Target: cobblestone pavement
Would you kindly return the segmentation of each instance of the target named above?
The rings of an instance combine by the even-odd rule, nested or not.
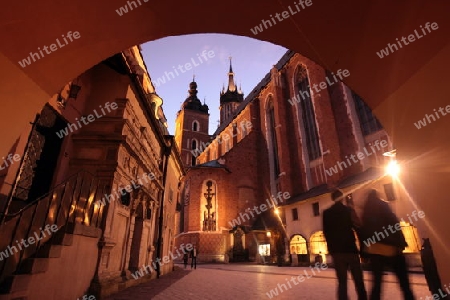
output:
[[[337,281],[335,276],[334,269],[315,271],[316,275],[295,284],[291,281],[287,282],[292,276],[305,275],[312,275],[311,268],[265,266],[249,264],[245,265],[216,265],[199,265],[196,270],[177,270],[158,279],[127,289],[109,297],[105,300],[152,299],[160,300],[175,299],[205,299],[217,300],[228,299],[235,300],[242,299],[251,300],[256,299],[275,299],[279,300],[286,299],[336,299],[336,287]],[[387,272],[384,278],[382,299],[403,299],[394,275]],[[429,294],[424,276],[420,274],[410,274],[412,288],[417,300],[425,299]],[[358,299],[349,275],[349,299]],[[370,272],[364,272],[366,287],[370,291],[371,283]],[[277,288],[278,296],[272,292],[271,298],[270,291]],[[287,287],[281,292],[279,288],[283,284]]]

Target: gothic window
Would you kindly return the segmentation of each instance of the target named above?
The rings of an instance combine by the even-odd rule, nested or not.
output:
[[[197,149],[197,141],[196,140],[192,140],[191,147],[192,145],[191,149],[193,150]]]
[[[373,115],[372,111],[368,105],[363,101],[361,97],[352,91],[352,95],[354,100],[355,106],[360,123],[361,129],[364,136],[371,134],[382,129],[381,125],[377,118]]]
[[[278,151],[278,147],[276,131],[275,114],[272,99],[270,99],[268,111],[268,125],[269,127],[270,145],[269,147],[271,148],[272,152],[271,158],[273,163],[273,171],[276,178],[280,173],[280,169]]]
[[[195,120],[192,124],[192,130],[196,132],[197,131],[199,130],[199,123],[196,121]]]
[[[302,68],[300,72],[300,77],[298,85],[299,94],[301,98],[301,106],[303,123],[306,137],[306,143],[308,152],[309,160],[314,160],[318,158],[321,154],[318,134],[316,122],[316,118],[312,101],[311,94],[309,86],[309,81],[306,69]]]
[[[241,126],[241,130],[242,138],[244,138],[247,134],[247,128],[245,123],[241,123],[241,124],[245,124]]]
[[[292,211],[292,220],[298,220],[298,212],[297,208],[293,208]]]

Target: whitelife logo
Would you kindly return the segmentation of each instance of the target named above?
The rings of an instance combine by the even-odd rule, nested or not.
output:
[[[421,24],[420,27],[424,35],[420,35],[417,31],[418,30],[414,30],[414,34],[410,34],[406,39],[406,37],[402,36],[400,40],[396,38],[397,43],[400,48],[402,48],[402,44],[400,41],[401,40],[405,46],[408,45],[416,40],[416,36],[418,40],[419,39],[427,35],[427,33],[422,26]],[[388,43],[387,47],[383,49],[376,53],[380,58],[381,59],[389,55],[389,54],[399,50],[399,49],[395,43],[393,44]],[[437,23],[435,22],[432,23],[428,22],[425,25],[425,27],[430,34],[431,30],[431,29],[436,30],[439,28]],[[405,40],[408,39],[409,43]]]
[[[219,146],[224,140],[225,142],[230,139],[230,136],[231,135],[231,138],[239,136],[237,135],[239,134],[246,135],[248,132],[252,127],[252,123],[247,120],[243,120],[245,121],[241,121],[240,126],[241,124],[241,130],[239,130],[239,127],[236,127],[236,134],[235,132],[234,134],[232,129],[228,131],[230,134],[225,133],[227,131],[223,131],[224,133],[223,134],[219,135],[213,140],[210,142],[206,142],[208,143],[201,142],[198,148],[191,150],[191,152],[194,157],[198,157],[209,145],[213,144],[215,140]]]
[[[77,31],[71,32],[73,31],[69,31],[66,37],[63,33],[62,37],[64,44],[57,38],[55,43],[50,44],[50,46],[44,45],[42,49],[39,46],[37,50],[39,53],[30,52],[30,55],[26,58],[21,61],[18,62],[21,67],[24,68],[29,65],[33,62],[35,62],[45,56],[43,52],[44,51],[47,55],[52,53],[59,49],[64,47],[70,43],[66,40],[68,39],[71,42],[81,37],[80,33]]]
[[[272,195],[272,199],[268,198],[266,199],[267,205],[263,203],[259,207],[257,206],[256,205],[252,208],[247,208],[245,212],[239,214],[238,218],[228,222],[232,229],[233,228],[239,225],[241,225],[241,223],[246,221],[244,217],[246,217],[248,222],[250,219],[250,217],[246,212],[249,212],[252,216],[253,219],[255,216],[252,211],[253,209],[258,215],[260,214],[271,208],[276,207],[274,206],[279,204],[278,203],[277,198],[281,202],[283,202],[283,199],[286,200],[290,198],[290,196],[289,192],[278,192],[277,197],[276,197]],[[261,210],[259,211],[258,212],[258,207]]]
[[[20,161],[21,157],[19,154],[14,154],[13,156],[10,152],[7,157],[8,158],[2,157],[4,163],[0,164],[0,170],[3,170],[7,168],[15,162],[16,162]],[[8,162],[9,160],[9,164]]]
[[[190,62],[188,62],[183,65],[179,64],[176,68],[175,66],[172,67],[175,74],[174,73],[170,71],[168,72],[166,71],[163,76],[157,78],[153,83],[158,87],[161,85],[166,83],[166,77],[168,82],[172,79],[174,79],[179,76],[178,70],[182,73],[184,73],[190,70],[194,67],[200,66],[202,64],[207,61],[208,61],[208,56],[210,59],[215,57],[215,54],[213,50],[202,50],[204,51],[200,54],[197,53],[197,58],[199,63],[197,63],[195,59],[191,57]]]
[[[295,286],[299,284],[307,279],[309,279],[312,277],[317,276],[316,272],[313,270],[315,269],[318,273],[328,268],[328,265],[326,264],[315,263],[315,264],[314,269],[311,265],[310,268],[312,275],[308,274],[307,270],[303,270],[305,275],[298,275],[297,277],[293,276],[289,279],[286,278],[286,284],[281,283],[278,283],[277,287],[276,287],[268,292],[266,292],[267,298],[271,299],[286,291],[293,288],[292,284],[291,286],[291,281]],[[285,285],[288,284],[289,288]]]
[[[141,0],[137,0],[135,1],[127,1],[127,5],[125,5],[116,10],[116,12],[119,16],[123,16],[125,14],[129,12],[128,9],[129,6],[130,10],[131,11],[135,8],[139,8],[138,7],[142,5]],[[148,0],[142,0],[142,2],[146,3],[150,1]],[[139,3],[139,6],[138,5]],[[133,7],[134,5],[134,8]]]
[[[141,268],[131,275],[134,279],[138,279],[146,274],[151,274],[155,269],[156,271],[158,267],[155,263],[159,264],[159,267],[170,262],[171,261],[170,257],[174,260],[181,258],[185,253],[186,255],[186,249],[189,253],[193,248],[193,244],[189,243],[187,243],[185,247],[184,243],[182,244],[181,244],[179,248],[183,253],[182,255],[176,248],[177,255],[174,255],[171,250],[168,255],[164,256],[161,260],[161,258],[157,258],[153,263],[146,266],[144,264]]]
[[[367,248],[368,247],[372,245],[377,243],[377,239],[379,243],[382,239],[388,238],[389,234],[389,233],[385,227],[385,226],[381,227],[383,228],[384,233],[375,231],[373,236],[363,241],[363,242]],[[422,218],[426,217],[424,211],[421,211],[417,212],[416,210],[412,212],[411,216],[407,214],[409,221],[411,225],[414,223],[411,218],[412,217],[417,221],[419,221],[417,217]],[[388,225],[388,227],[389,231],[393,234],[398,231],[401,231],[401,224],[397,222],[394,226],[390,225]],[[404,222],[403,217],[400,222]]]
[[[345,157],[348,164],[348,166],[344,161],[340,161],[336,163],[336,165],[332,167],[327,170],[325,168],[325,171],[326,175],[331,177],[333,174],[337,174],[338,172],[338,166],[341,171],[345,168],[349,167],[352,165],[352,161],[355,163],[358,163],[358,160],[360,161],[369,156],[370,156],[376,152],[376,148],[379,152],[382,148],[384,148],[388,146],[388,142],[385,140],[376,140],[373,147],[371,143],[369,144],[372,151],[373,152],[368,152],[366,147],[363,148],[364,152],[357,152],[356,155],[351,153],[350,158],[346,155]],[[356,156],[359,159],[357,160],[356,161]]]
[[[333,78],[331,81],[329,77],[324,78],[327,81],[323,81],[318,84],[314,83],[311,87],[309,86],[308,86],[310,89],[315,91],[318,93],[330,86],[334,85],[336,83],[340,82],[337,78],[336,76],[337,75],[341,81],[345,78],[349,76],[350,76],[350,74],[349,70],[345,69],[343,70],[339,69],[336,73],[336,75],[331,72],[331,74]],[[306,91],[299,90],[299,93],[290,99],[288,99],[288,102],[293,106],[301,102],[300,95],[303,100],[304,100],[311,97],[310,92]]]
[[[8,246],[6,250],[0,252],[0,261],[9,257],[9,255],[12,255],[19,252],[23,250],[23,248],[26,248],[45,238],[47,235],[44,233],[47,232],[48,236],[52,236],[51,235],[59,230],[58,226],[55,224],[51,225],[47,224],[44,229],[40,228],[40,233],[36,232],[34,232],[34,236],[35,237],[31,236],[26,239],[27,240],[23,239],[19,242],[20,241],[16,240],[16,244],[17,246],[20,250],[17,249],[16,246]],[[27,243],[28,240],[28,245]]]
[[[99,107],[102,113],[102,115],[98,114],[96,109],[93,110],[94,114],[90,114],[86,117],[82,115],[79,121],[77,117],[76,119],[75,117],[76,123],[71,123],[69,124],[58,132],[56,132],[56,134],[60,139],[68,135],[69,134],[69,130],[70,128],[70,133],[72,133],[82,127],[81,121],[84,125],[88,125],[89,123],[93,122],[97,119],[101,118],[107,114],[104,109],[104,108],[110,113],[112,108],[112,110],[116,110],[118,108],[118,104],[115,102],[112,103],[106,102],[104,106],[106,106],[103,108],[101,104]]]
[[[429,114],[425,114],[425,117],[417,122],[414,123],[417,129],[420,129],[427,126],[427,120],[429,125],[433,120],[433,122],[437,120],[433,114],[427,115]],[[443,115],[441,116],[446,116],[448,112],[449,114],[450,112],[450,105],[447,105],[445,108],[446,113],[445,111],[444,113],[444,108],[440,107],[439,107],[438,111]],[[434,112],[438,120],[440,117],[436,109],[433,109]]]
[[[289,5],[288,7],[289,11],[284,11],[281,13],[276,13],[275,15],[276,19],[280,22],[301,11],[312,5],[312,0],[308,0],[304,1],[303,0],[299,0],[298,3],[294,2],[295,9],[294,9]],[[266,20],[262,19],[260,25],[255,26],[255,27],[250,29],[253,34],[256,35],[264,30],[263,28],[268,29],[268,25],[271,27],[277,23],[275,19],[271,14],[270,17],[272,21],[272,23],[270,20]]]

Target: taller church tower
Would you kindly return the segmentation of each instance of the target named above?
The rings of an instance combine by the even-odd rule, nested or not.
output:
[[[220,94],[220,125],[227,121],[234,113],[236,109],[244,99],[244,95],[241,89],[237,90],[236,84],[234,80],[234,73],[232,69],[231,56],[230,58],[230,66],[228,74],[229,77],[227,89],[223,88]]]
[[[175,133],[175,140],[177,145],[181,152],[181,158],[186,167],[195,166],[196,164],[196,158],[205,147],[205,144],[211,139],[208,133],[209,127],[209,109],[207,105],[201,103],[197,96],[197,84],[194,78],[190,85],[188,98],[184,101],[180,110],[177,114]]]

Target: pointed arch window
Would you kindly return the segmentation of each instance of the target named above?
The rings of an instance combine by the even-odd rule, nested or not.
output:
[[[193,121],[192,126],[192,131],[196,132],[199,131],[199,123],[197,121]]]
[[[268,108],[268,122],[270,141],[269,140],[270,144],[269,148],[272,150],[272,157],[271,157],[273,164],[273,171],[276,178],[281,172],[280,173],[280,168],[278,152],[278,147],[276,131],[275,115],[274,108],[272,100],[272,98],[270,98]]]
[[[374,115],[372,111],[368,105],[363,101],[361,97],[352,91],[352,94],[354,101],[361,128],[363,135],[365,136],[380,130],[382,129],[382,126],[378,120]]]
[[[299,75],[298,89],[301,96],[301,102],[302,116],[305,133],[306,137],[306,141],[309,159],[311,161],[319,158],[321,154],[315,114],[311,96],[311,92],[309,86],[309,80],[307,76],[307,72],[305,68],[301,68]]]

